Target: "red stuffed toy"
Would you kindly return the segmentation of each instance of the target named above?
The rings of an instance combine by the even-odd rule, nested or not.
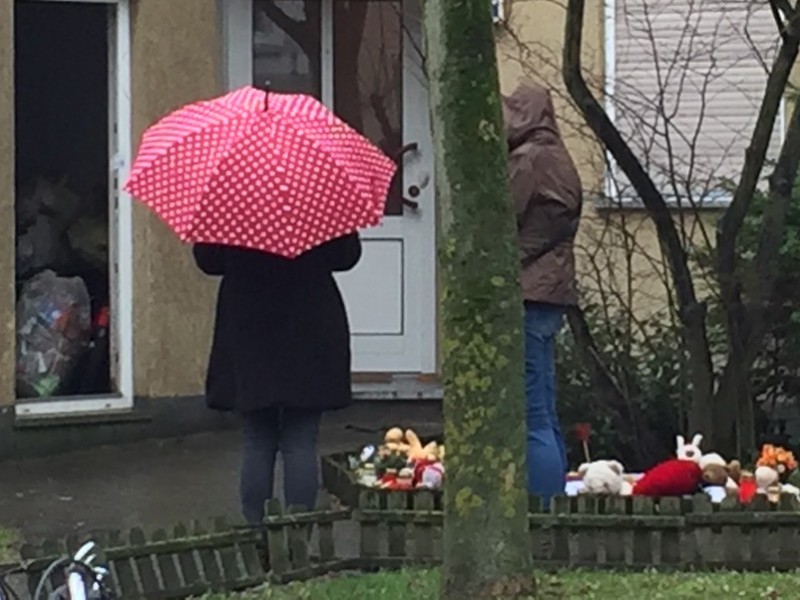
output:
[[[747,477],[743,477],[739,483],[739,499],[741,503],[748,504],[758,492],[758,487],[756,482],[751,475]]]
[[[657,465],[648,471],[635,485],[633,489],[632,495],[657,497],[690,495],[697,492],[702,480],[702,471],[699,465],[689,460],[671,459]]]

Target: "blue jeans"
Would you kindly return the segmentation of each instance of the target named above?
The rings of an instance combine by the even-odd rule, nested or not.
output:
[[[301,506],[311,510],[315,507],[319,483],[319,465],[317,451],[317,442],[322,414],[320,411],[293,409],[279,409],[275,408],[243,413],[243,455],[240,484],[240,493],[243,514],[248,524],[258,524],[264,521],[266,501],[273,498],[275,465],[278,452],[282,454],[284,470],[284,494],[286,506]]]
[[[565,446],[556,410],[555,347],[555,337],[562,325],[564,310],[561,306],[538,303],[525,303],[525,355],[526,377],[527,463],[529,493],[542,497],[547,506],[552,496],[565,493],[565,477],[568,467]]]

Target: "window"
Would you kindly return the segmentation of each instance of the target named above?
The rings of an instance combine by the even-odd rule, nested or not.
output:
[[[735,181],[742,166],[745,148],[752,133],[766,84],[767,72],[778,46],[778,31],[767,3],[743,0],[606,0],[606,86],[607,108],[622,134],[669,201],[679,207],[724,205],[730,198],[730,181]],[[613,164],[609,171],[608,194],[617,202],[636,202],[636,195],[620,170]],[[783,119],[781,110],[770,150],[771,157],[777,156],[782,139]]]
[[[338,116],[370,139],[390,156],[395,156],[403,146],[403,42],[402,5],[398,0],[364,1],[339,0],[334,2],[315,0],[252,0],[252,82],[259,86],[268,83],[271,90],[282,92],[311,94],[331,106]],[[397,178],[387,201],[386,214],[396,216],[403,214],[401,178]]]

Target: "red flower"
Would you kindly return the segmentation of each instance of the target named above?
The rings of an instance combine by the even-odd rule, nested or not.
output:
[[[573,426],[573,430],[576,437],[580,442],[587,442],[590,437],[592,432],[592,428],[590,423],[578,423]]]

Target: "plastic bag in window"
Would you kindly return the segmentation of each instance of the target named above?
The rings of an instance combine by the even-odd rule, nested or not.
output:
[[[90,298],[85,284],[81,278],[63,278],[48,270],[40,273],[24,284],[18,300],[16,313],[17,327],[17,346],[16,379],[18,394],[22,397],[43,397],[56,395],[62,392],[65,383],[74,373],[75,368],[88,345],[91,333],[91,313]]]

